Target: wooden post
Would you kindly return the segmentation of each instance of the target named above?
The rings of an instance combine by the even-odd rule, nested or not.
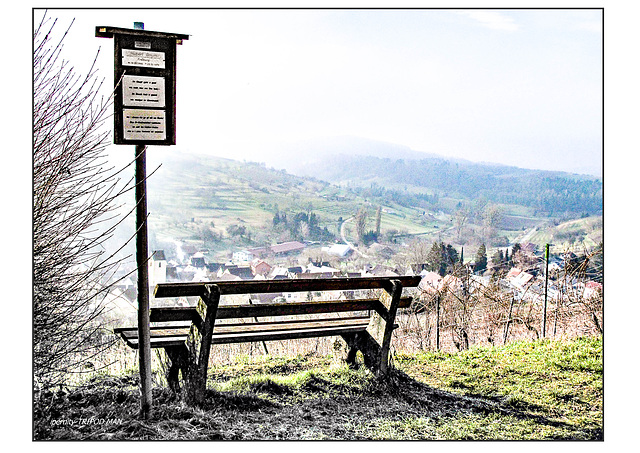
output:
[[[148,249],[147,226],[146,171],[146,145],[136,145],[135,174],[136,222],[136,257],[138,282],[137,283],[139,352],[139,365],[141,392],[141,400],[140,416],[144,419],[149,419],[151,410],[152,400],[151,365],[150,336],[149,303],[148,262],[149,256]]]
[[[546,244],[545,249],[545,256],[546,260],[545,271],[545,290],[544,297],[543,316],[543,320],[542,335],[544,339],[546,336],[547,311],[548,287],[548,275],[549,253],[549,244]]]
[[[377,377],[383,377],[388,374],[390,345],[397,311],[402,291],[402,285],[400,280],[390,280],[389,285],[385,285],[383,294],[380,298],[381,306],[372,313],[367,330],[363,332],[341,335],[347,345],[346,351],[335,350],[334,352],[341,355],[344,360],[351,366],[355,365],[355,361],[357,350],[362,352],[365,366],[375,373]]]
[[[507,322],[505,328],[503,343],[504,344],[506,344],[507,339],[510,325],[511,321],[513,306],[514,306],[515,296],[512,295]]]
[[[436,303],[436,350],[439,351],[440,349],[440,302],[441,296],[440,292],[437,292]]]

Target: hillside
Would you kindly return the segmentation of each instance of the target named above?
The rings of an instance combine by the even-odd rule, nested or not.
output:
[[[448,160],[436,157],[416,159],[364,156],[344,153],[330,156],[306,165],[297,165],[294,170],[298,175],[311,176],[340,185],[349,185],[366,188],[374,185],[417,193],[437,194],[441,199],[468,200],[485,199],[494,203],[524,206],[537,215],[550,217],[569,213],[574,214],[602,215],[602,181],[595,177],[558,172],[531,170],[508,166]]]
[[[515,242],[534,242],[541,246],[547,242],[565,246],[580,245],[583,239],[590,244],[598,243],[602,236],[602,223],[600,215],[584,216],[583,212],[552,215],[523,204],[515,196],[498,203],[500,191],[484,191],[481,196],[458,188],[456,193],[419,186],[411,176],[417,172],[427,174],[437,168],[449,168],[439,179],[442,188],[453,184],[443,175],[462,177],[469,168],[475,168],[475,181],[480,181],[481,168],[487,178],[501,179],[503,193],[509,193],[507,181],[523,186],[536,184],[535,179],[527,181],[531,171],[506,167],[474,167],[462,162],[454,163],[436,160],[422,169],[412,169],[408,159],[390,165],[388,159],[357,156],[350,158],[351,165],[319,166],[315,177],[293,175],[284,170],[277,170],[262,163],[242,162],[205,155],[192,155],[154,150],[148,155],[149,238],[151,249],[172,250],[178,241],[209,250],[209,261],[227,260],[230,252],[246,247],[259,246],[293,240],[315,243],[315,248],[342,240],[339,226],[363,207],[367,214],[367,230],[374,230],[376,212],[380,207],[381,215],[379,242],[398,252],[405,250],[401,245],[417,238],[430,243],[437,240],[473,249],[483,243],[490,247],[504,247]],[[125,228],[113,238],[114,249],[134,234],[133,215],[124,222]],[[571,181],[601,190],[599,181],[575,177]],[[354,223],[345,224],[347,239],[357,243]],[[405,171],[407,177],[401,182],[396,181]],[[561,226],[566,221],[575,222],[569,227]],[[352,168],[359,161],[360,171]],[[336,182],[320,180],[323,176]],[[380,171],[386,162],[386,171]]]
[[[362,205],[370,207],[368,199],[350,190],[313,178],[299,177],[252,162],[243,162],[203,155],[174,155],[168,154],[149,164],[150,169],[161,162],[161,168],[149,178],[148,184],[151,239],[158,245],[177,240],[204,243],[209,249],[221,252],[251,245],[256,246],[291,240],[307,240],[340,241],[340,223],[354,215]],[[384,231],[392,229],[411,234],[424,234],[437,230],[432,225],[426,226],[420,220],[420,208],[389,203],[383,206],[386,213],[383,217],[381,226]],[[296,231],[275,227],[275,218],[283,214],[292,220],[301,215],[313,215],[316,227],[323,233],[315,236],[312,231]]]

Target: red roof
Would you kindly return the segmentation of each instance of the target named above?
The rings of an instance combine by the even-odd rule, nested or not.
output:
[[[508,278],[513,278],[520,274],[521,272],[521,270],[513,266],[507,275]]]
[[[270,248],[273,253],[284,253],[304,249],[306,246],[302,243],[295,241],[273,245]]]

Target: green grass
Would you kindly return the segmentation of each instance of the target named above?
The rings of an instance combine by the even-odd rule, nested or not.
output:
[[[586,433],[598,432],[602,425],[603,365],[601,340],[596,338],[584,338],[571,341],[554,341],[518,342],[499,348],[474,348],[457,354],[433,353],[414,356],[402,356],[398,358],[401,367],[405,367],[412,377],[433,386],[465,396],[481,395],[503,406],[527,413],[529,417],[546,418],[553,422],[551,430],[544,430],[535,435],[546,438],[558,436],[555,424],[575,428]],[[470,421],[481,422],[472,417]]]
[[[139,405],[136,373],[117,377],[101,375],[75,389],[45,393],[34,405],[34,437],[38,439],[156,439],[299,440],[306,439],[373,440],[377,439],[518,440],[600,440],[603,435],[603,389],[602,342],[600,338],[580,338],[572,341],[538,341],[516,342],[503,347],[480,347],[457,353],[428,353],[395,356],[394,361],[396,369],[386,381],[380,381],[364,368],[354,369],[338,365],[329,357],[312,355],[289,357],[236,357],[231,364],[210,368],[207,396],[202,407],[190,407],[176,399],[164,388],[154,388],[154,410],[151,420],[139,421],[137,415]],[[107,425],[60,424],[66,420],[119,417],[118,423]]]

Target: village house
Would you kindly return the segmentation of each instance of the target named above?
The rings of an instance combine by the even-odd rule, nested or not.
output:
[[[303,270],[302,274],[311,274],[320,276],[320,275],[324,278],[338,277],[342,274],[340,270],[331,267],[326,265],[317,266],[313,263],[309,263]]]
[[[181,249],[184,255],[183,263],[190,263],[190,258],[198,252],[198,250],[195,246],[187,244],[181,246]]]
[[[514,286],[521,291],[524,291],[534,278],[534,275],[516,268],[512,268],[507,275],[507,280]]]
[[[388,266],[378,265],[373,266],[365,266],[365,272],[362,276],[373,276],[390,277],[399,276],[400,274],[397,268],[393,268]]]
[[[192,256],[190,260],[190,263],[193,267],[198,268],[205,268],[206,266],[206,261],[203,253],[202,252],[198,252]]]
[[[291,266],[293,267],[288,267],[287,270],[289,277],[290,278],[296,278],[298,275],[303,273],[303,270],[301,266]]]
[[[272,266],[266,262],[260,259],[256,258],[251,261],[251,269],[255,277],[256,276],[260,275],[265,277],[272,271]]]
[[[291,278],[289,276],[288,269],[283,267],[275,266],[277,267],[273,267],[268,276],[268,279],[271,279],[278,280]]]
[[[244,266],[230,265],[222,267],[218,270],[217,276],[217,280],[226,281],[252,280],[254,276],[250,266]]]
[[[588,281],[583,284],[577,284],[576,287],[582,291],[582,298],[589,299],[595,297],[601,294],[603,290],[603,285],[600,283],[592,281]]]
[[[206,263],[206,267],[208,272],[213,274],[217,274],[218,270],[225,265],[223,264],[225,263]]]
[[[423,273],[421,272],[422,279],[418,287],[420,289],[425,292],[429,294],[434,294],[439,291],[441,287],[442,277],[437,273],[430,271],[423,271]]]

